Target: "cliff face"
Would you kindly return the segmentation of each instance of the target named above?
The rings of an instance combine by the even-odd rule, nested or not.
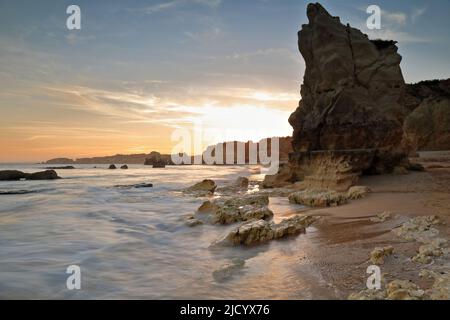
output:
[[[407,107],[411,112],[405,120],[404,125],[405,138],[414,151],[419,150],[450,150],[450,79],[445,80],[439,80],[423,81],[416,84],[411,84],[406,86],[407,96]]]
[[[326,187],[336,189],[346,189],[353,184],[363,172],[377,173],[390,172],[397,166],[406,164],[406,150],[402,147],[403,121],[408,112],[405,106],[405,85],[400,66],[401,59],[394,41],[370,41],[367,36],[357,29],[341,24],[340,19],[332,16],[319,4],[309,4],[307,10],[309,23],[303,26],[298,35],[298,46],[306,65],[299,106],[288,120],[294,129],[293,138],[293,153],[290,159],[290,181],[303,180],[311,187]],[[285,176],[287,170],[283,168]]]

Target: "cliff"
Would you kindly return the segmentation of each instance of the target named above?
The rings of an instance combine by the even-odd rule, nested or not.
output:
[[[298,35],[298,44],[299,50],[305,61],[306,66],[301,93],[302,98],[296,111],[290,116],[289,121],[293,128],[293,149],[288,168],[283,168],[280,176],[267,178],[265,186],[274,186],[283,182],[304,181],[307,186],[345,190],[355,183],[363,173],[379,173],[392,172],[395,167],[407,165],[407,151],[403,144],[403,122],[408,112],[405,105],[405,84],[400,67],[401,57],[397,52],[395,41],[369,40],[365,34],[349,25],[343,25],[338,17],[331,16],[319,3],[307,5],[307,14],[309,23],[303,26]]]

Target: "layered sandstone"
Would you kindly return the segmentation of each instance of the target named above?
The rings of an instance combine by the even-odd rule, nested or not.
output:
[[[450,79],[445,80],[438,80],[424,81],[414,84],[407,85],[407,107],[411,112],[404,121],[404,129],[406,141],[411,147],[413,151],[422,150],[436,151],[437,150],[450,150]]]
[[[320,4],[309,4],[307,10],[309,23],[303,26],[298,35],[298,46],[306,65],[299,106],[289,119],[293,129],[293,151],[289,163],[289,174],[285,168],[283,175],[290,181],[303,180],[307,186],[345,190],[355,183],[361,174],[391,172],[397,166],[407,163],[405,150],[402,145],[403,130],[402,125],[407,112],[404,102],[405,84],[400,67],[401,56],[397,52],[397,48],[394,41],[371,40],[359,30],[342,24],[339,18],[331,16]]]

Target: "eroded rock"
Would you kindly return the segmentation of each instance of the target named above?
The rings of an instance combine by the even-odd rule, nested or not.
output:
[[[4,170],[0,171],[0,181],[7,181],[30,180],[49,180],[60,179],[60,178],[54,170],[47,170],[39,172],[31,173],[26,173],[16,170]]]
[[[376,215],[376,216],[369,219],[372,222],[378,223],[385,222],[387,220],[391,218],[391,213],[387,211],[381,213]]]
[[[413,261],[418,262],[424,264],[428,264],[433,262],[433,258],[441,256],[448,253],[447,245],[448,243],[447,239],[437,238],[428,243],[420,246],[418,254],[412,258]]]
[[[290,203],[300,204],[313,207],[323,207],[336,206],[347,203],[347,197],[340,193],[334,191],[324,190],[313,190],[309,189],[307,190],[301,191],[290,194],[288,198]]]
[[[277,224],[264,220],[250,221],[232,230],[225,238],[220,240],[217,242],[222,244],[227,243],[235,245],[251,245],[263,243],[268,241],[298,234],[304,232],[306,228],[314,222],[316,218],[309,216],[296,216],[284,220]]]
[[[366,186],[351,186],[347,192],[347,198],[351,200],[361,199],[371,192],[370,188]]]
[[[235,182],[234,185],[235,187],[240,188],[247,188],[249,184],[249,179],[246,177],[238,177]]]
[[[348,300],[385,300],[386,298],[386,292],[385,290],[367,289],[366,289],[359,292],[350,294],[348,298]]]
[[[406,222],[399,228],[395,230],[397,236],[409,241],[416,241],[420,242],[427,243],[431,241],[430,239],[436,236],[440,232],[431,226],[441,223],[439,219],[435,214],[430,216],[421,216],[413,218]]]
[[[232,278],[235,274],[244,268],[245,264],[245,260],[236,258],[232,259],[231,263],[229,263],[225,265],[214,271],[213,271],[212,275],[215,281],[219,282],[223,282],[228,280]]]
[[[395,249],[391,246],[387,246],[382,248],[378,247],[373,250],[370,255],[370,259],[373,264],[380,265],[384,264],[384,259],[389,256],[393,254],[394,250]]]
[[[186,189],[185,188],[185,192],[190,193],[192,193],[198,196],[212,195],[216,189],[217,187],[216,183],[212,180],[208,179],[206,179],[196,184]]]
[[[362,173],[379,173],[392,172],[394,167],[407,164],[407,152],[402,143],[403,132],[402,125],[407,113],[403,100],[405,85],[400,66],[401,59],[394,41],[371,40],[359,30],[342,24],[339,18],[331,16],[319,3],[307,5],[308,24],[303,25],[298,35],[298,45],[306,66],[301,92],[302,99],[296,111],[290,116],[289,121],[293,128],[293,152],[290,156],[288,169],[283,168],[277,177],[267,177],[264,184],[268,186],[281,186],[285,183],[301,180],[306,182],[309,188],[323,189],[328,188],[340,191],[345,191],[356,182]]]
[[[402,280],[394,280],[388,284],[386,289],[387,299],[392,300],[421,300],[424,296],[424,290],[420,289],[417,285],[410,281]]]
[[[430,289],[426,290],[426,295],[432,300],[450,300],[450,272],[436,272],[428,270],[423,270],[419,273],[421,277],[431,278],[434,279],[434,283]]]
[[[199,207],[198,212],[201,213],[207,213],[212,214],[212,223],[225,224],[229,224],[242,221],[247,221],[257,219],[268,219],[273,216],[273,212],[267,207],[269,203],[269,198],[265,195],[247,195],[243,196],[239,196],[227,198],[220,198],[214,201],[206,201]]]

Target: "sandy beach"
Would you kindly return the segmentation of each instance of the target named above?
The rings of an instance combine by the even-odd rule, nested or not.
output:
[[[414,262],[409,259],[417,253],[421,243],[402,240],[392,231],[409,219],[417,216],[438,215],[442,222],[437,228],[441,237],[449,240],[450,204],[450,169],[449,152],[422,152],[419,158],[412,159],[422,164],[427,170],[423,172],[410,172],[404,175],[394,175],[364,176],[357,184],[367,186],[373,191],[366,197],[341,206],[307,210],[303,213],[322,217],[313,226],[313,231],[306,234],[314,245],[305,248],[305,253],[311,264],[318,268],[330,287],[334,288],[337,297],[345,299],[350,293],[365,289],[367,276],[366,269],[371,263],[369,259],[371,251],[376,247],[394,246],[394,254],[386,260],[381,269],[386,281],[397,279],[410,280],[422,287],[429,287],[433,281],[419,277],[420,270],[428,267],[434,270],[448,270],[450,264],[448,257],[436,260],[432,265],[426,266]],[[391,212],[392,218],[384,222],[378,223],[371,222],[369,219],[385,211]],[[440,167],[435,167],[438,162]]]

